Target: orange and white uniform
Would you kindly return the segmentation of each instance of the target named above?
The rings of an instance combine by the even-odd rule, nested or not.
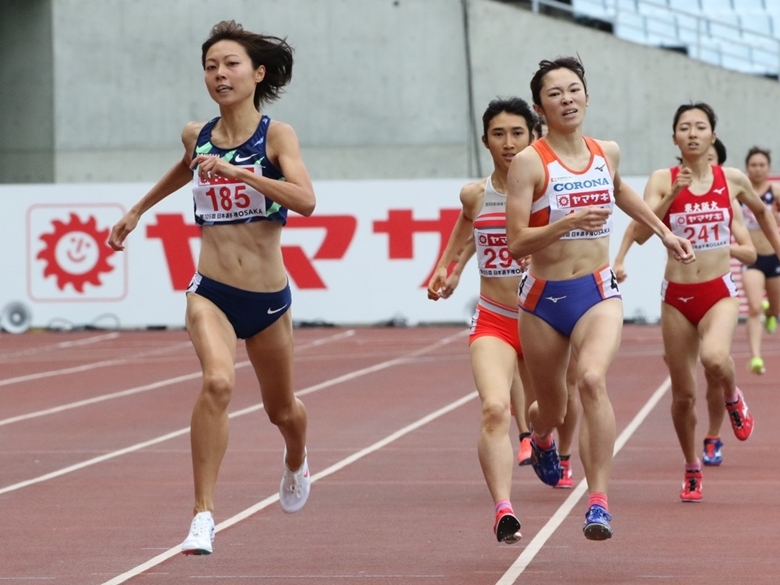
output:
[[[539,227],[551,224],[585,207],[592,206],[604,207],[612,211],[615,205],[614,185],[606,157],[598,142],[588,137],[583,137],[591,154],[589,164],[581,171],[574,171],[566,166],[556,155],[544,139],[538,140],[531,145],[538,153],[544,165],[545,173],[545,189],[539,194],[535,195],[532,203],[529,227]],[[540,279],[529,272],[522,278],[518,293],[518,304],[521,309],[539,317],[561,334],[568,337],[582,315],[597,303],[609,298],[621,298],[616,278],[610,267],[606,266],[593,273],[576,279],[556,281]],[[608,237],[613,229],[611,212],[603,228],[595,232],[573,230],[561,236],[562,240],[592,239]]]
[[[520,264],[511,257],[507,246],[506,225],[506,196],[496,191],[489,176],[486,181],[482,206],[473,223],[473,232],[480,275],[484,278],[519,278],[523,272]],[[518,308],[501,303],[481,294],[472,322],[469,344],[480,337],[487,336],[498,337],[513,347],[520,357],[522,352],[518,331]]]

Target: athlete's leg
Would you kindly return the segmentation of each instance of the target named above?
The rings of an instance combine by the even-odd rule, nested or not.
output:
[[[736,394],[736,386],[734,364],[731,355],[731,347],[733,335],[738,320],[739,302],[735,296],[720,300],[709,310],[699,324],[698,329],[701,340],[700,349],[700,356],[707,382],[707,398],[709,417],[708,436],[718,436],[725,414],[724,399],[733,399]]]
[[[203,372],[202,389],[194,406],[191,422],[191,442],[195,497],[195,513],[214,510],[214,492],[219,470],[228,442],[228,423],[227,408],[230,401],[235,381],[236,334],[224,314],[212,302],[197,294],[187,294],[186,327]]]
[[[762,271],[755,269],[747,269],[743,271],[742,278],[743,288],[748,306],[748,310],[747,329],[751,358],[761,358],[761,341],[763,329],[761,318],[764,314],[763,304],[766,279]]]
[[[567,391],[567,405],[566,414],[564,418],[563,424],[558,427],[558,451],[561,456],[567,456],[571,454],[571,448],[573,443],[580,414],[581,406],[577,386],[577,376],[576,363],[575,359],[571,356],[566,375]]]
[[[766,278],[765,287],[767,298],[769,305],[767,312],[768,315],[777,317],[780,313],[780,276],[775,276],[777,277]]]
[[[663,302],[661,308],[662,331],[664,346],[664,355],[670,373],[672,397],[671,413],[674,426],[686,463],[695,464],[698,458],[695,432],[697,420],[695,405],[696,401],[696,368],[699,351],[699,334],[696,328],[680,311]]]
[[[606,374],[619,348],[623,322],[623,308],[620,299],[607,299],[591,307],[580,319],[572,332],[571,340],[576,370],[576,384],[579,391],[582,407],[582,422],[580,432],[579,451],[590,493],[606,493],[610,474],[615,440],[615,424],[614,413],[606,390]]]
[[[518,430],[521,434],[529,432],[529,427],[527,419],[527,413],[524,384],[521,379],[519,369],[521,360],[518,360],[518,367],[514,372],[510,391],[511,403]]]
[[[293,332],[291,315],[289,311],[268,328],[246,340],[246,349],[260,386],[264,407],[271,422],[278,427],[284,439],[287,452],[286,464],[288,469],[294,471],[300,469],[304,462],[305,454],[307,423],[307,414],[302,402],[294,396],[292,377],[293,361]]]
[[[566,413],[567,398],[566,379],[566,369],[568,364],[570,349],[569,339],[556,331],[548,324],[537,316],[520,310],[519,323],[521,339],[534,340],[524,345],[523,351],[530,382],[530,387],[535,395],[535,400],[528,405],[529,424],[539,438],[546,439],[558,427],[562,424]]]
[[[510,407],[510,390],[513,374],[517,369],[517,354],[511,346],[496,337],[482,336],[472,341],[470,348],[472,367],[475,382],[481,400],[482,410],[478,448],[478,456],[483,473],[494,504],[510,498],[514,457],[512,445],[509,434],[511,420]]]

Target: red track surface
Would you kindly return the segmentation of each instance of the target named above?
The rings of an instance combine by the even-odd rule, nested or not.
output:
[[[192,498],[188,427],[191,409],[200,385],[197,362],[184,332],[99,332],[0,334],[0,582],[37,582],[73,585],[219,583],[224,585],[258,583],[495,585],[499,583],[658,584],[780,583],[778,511],[780,434],[772,431],[780,424],[780,335],[765,339],[766,376],[747,374],[745,332],[741,325],[733,348],[740,382],[757,422],[753,438],[740,444],[724,425],[725,461],[721,468],[704,468],[704,502],[684,505],[678,499],[683,460],[669,418],[670,393],[664,394],[616,455],[609,495],[615,535],[609,542],[589,542],[581,534],[585,500],[565,504],[571,493],[542,486],[530,468],[516,468],[512,500],[523,524],[523,540],[515,546],[498,545],[492,535],[493,509],[475,454],[480,405],[474,396],[465,332],[457,328],[297,330],[296,385],[309,412],[309,456],[315,481],[307,508],[295,515],[284,515],[274,500],[281,472],[282,439],[258,406],[259,394],[250,367],[240,367],[231,412],[231,440],[218,485],[216,521],[232,523],[217,534],[213,556],[187,558],[175,552],[190,526]],[[620,435],[666,379],[658,327],[625,326],[623,347],[608,377]],[[394,433],[449,405],[451,409],[391,440]],[[699,434],[706,431],[701,378]],[[583,479],[575,452],[575,481]]]

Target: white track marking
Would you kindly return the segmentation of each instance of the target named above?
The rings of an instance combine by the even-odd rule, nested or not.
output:
[[[0,419],[0,426],[49,415],[117,398],[128,396],[199,378],[203,374],[199,371],[145,385],[66,404],[5,419]],[[295,348],[295,352],[314,347],[353,336],[356,330],[349,330],[304,344]],[[249,361],[242,361],[235,364],[235,370],[251,365]],[[191,345],[188,341],[185,345]]]
[[[144,357],[152,355],[158,355],[165,352],[173,351],[185,347],[190,346],[191,342],[185,342],[164,348],[159,348],[135,354],[127,358],[107,360],[66,368],[41,372],[0,380],[0,387],[23,382],[88,371],[95,369],[120,365],[132,362]]]
[[[31,355],[56,349],[60,349],[88,345],[117,338],[120,334],[116,331],[111,333],[98,335],[74,341],[65,341],[47,345],[6,352],[0,352],[0,361],[4,361],[10,357],[17,357],[25,355]]]
[[[502,577],[497,581],[496,585],[510,585],[514,584],[561,523],[567,518],[578,501],[587,489],[587,482],[583,478],[576,487],[550,519],[536,535]],[[619,452],[672,385],[668,376],[619,436],[616,441],[613,453],[613,457]]]
[[[96,464],[152,446],[188,433],[191,428],[187,427],[110,453],[102,455],[44,475],[17,483],[0,489],[0,495],[53,479]],[[465,330],[441,340],[427,347],[409,353],[403,356],[346,374],[296,392],[296,396],[304,395],[396,365],[404,363],[415,357],[433,351],[449,343],[469,332]],[[263,405],[262,403],[228,414],[231,419],[262,409]]]
[[[312,483],[333,474],[427,424],[478,397],[478,393],[475,391],[429,414],[415,422],[389,435],[383,439],[349,456],[320,472],[313,474],[311,478]],[[103,585],[119,585],[175,556],[181,554],[181,546],[177,545],[142,564],[102,584]],[[217,532],[224,530],[246,519],[273,504],[279,500],[278,492],[215,526]]]

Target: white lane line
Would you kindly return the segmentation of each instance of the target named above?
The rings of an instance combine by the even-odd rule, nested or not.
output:
[[[312,474],[312,483],[329,476],[373,453],[404,436],[414,431],[476,398],[479,394],[475,391],[429,414],[415,422],[389,435],[383,439],[351,455],[320,472]],[[180,544],[141,564],[101,585],[119,585],[181,553]],[[278,501],[279,497],[277,493],[265,499],[215,526],[218,533],[242,521]]]
[[[544,526],[523,551],[502,577],[497,581],[496,585],[510,585],[514,584],[554,532],[568,516],[581,497],[587,491],[587,482],[583,478],[572,492]],[[657,404],[670,387],[670,378],[667,377],[651,396],[647,403],[642,407],[616,440],[613,457],[619,452]]]
[[[25,355],[31,355],[51,350],[88,345],[117,338],[120,334],[117,332],[110,332],[112,333],[103,334],[72,341],[65,341],[47,345],[6,352],[0,352],[0,360],[4,360],[11,357],[17,357]]]
[[[37,411],[0,420],[0,427],[22,421],[49,415],[109,400],[132,395],[183,382],[201,377],[201,371],[180,376],[120,391]],[[355,334],[355,330],[349,330],[323,338],[296,347],[295,352],[350,337]],[[242,361],[235,364],[235,370],[251,365],[249,361]],[[191,345],[188,341],[185,345]]]
[[[158,437],[72,465],[44,475],[17,483],[0,489],[0,495],[14,491],[71,473],[75,471],[143,449],[183,435],[189,432],[190,428],[186,427]],[[296,392],[296,396],[302,396],[350,380],[396,365],[404,363],[416,356],[431,352],[443,346],[468,333],[468,329],[443,339],[429,346],[409,353],[403,356],[346,374]],[[262,409],[264,404],[259,404],[228,414],[231,419]]]
[[[0,380],[0,387],[18,383],[83,372],[105,367],[109,367],[129,363],[148,356],[156,356],[168,352],[177,350],[184,347],[190,346],[191,342],[183,342],[164,348],[158,348],[138,353],[126,358],[107,360],[60,369],[41,372]]]

